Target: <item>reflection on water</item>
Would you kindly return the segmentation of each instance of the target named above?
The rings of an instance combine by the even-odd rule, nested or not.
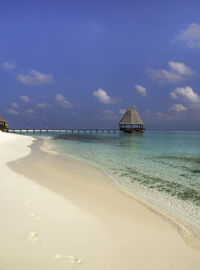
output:
[[[62,134],[54,137],[54,139],[70,140],[79,142],[94,143],[109,143],[116,144],[124,146],[134,145],[135,144],[140,143],[143,137],[143,134],[136,134],[130,135],[132,134],[125,134],[121,133],[116,135],[112,134],[113,135],[105,134],[92,134],[94,135],[88,134]]]
[[[80,134],[61,135],[55,137],[57,147],[61,150],[89,161],[120,178],[130,179],[130,183],[137,182],[148,187],[164,192],[183,200],[189,200],[200,206],[200,140],[199,138],[200,132],[163,131],[157,132],[154,131],[143,134],[102,134],[98,135]]]

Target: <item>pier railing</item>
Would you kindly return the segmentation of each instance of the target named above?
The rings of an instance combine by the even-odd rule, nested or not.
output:
[[[12,133],[35,133],[40,134],[44,133],[59,134],[95,134],[102,133],[100,134],[107,133],[115,133],[120,132],[119,130],[115,129],[50,129],[46,128],[48,129],[9,129],[9,132]]]

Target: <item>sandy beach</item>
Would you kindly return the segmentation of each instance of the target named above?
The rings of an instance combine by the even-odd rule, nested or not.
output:
[[[47,270],[81,269],[86,270],[116,270],[149,269],[170,270],[199,269],[200,263],[200,252],[187,244],[177,230],[168,222],[131,197],[119,190],[107,177],[103,172],[82,162],[53,153],[42,151],[42,139],[37,140],[32,137],[4,133],[0,132],[0,147],[1,151],[0,160],[0,218],[1,222],[0,229],[0,270],[7,270]]]

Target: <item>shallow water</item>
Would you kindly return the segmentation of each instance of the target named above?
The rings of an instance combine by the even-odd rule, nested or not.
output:
[[[139,199],[154,205],[158,208],[168,212],[171,215],[184,221],[189,227],[195,226],[196,231],[200,231],[200,131],[148,131],[143,134],[103,134],[98,135],[84,134],[65,135],[55,136],[52,142],[56,151],[61,152],[86,161],[112,175],[119,186]]]
[[[143,134],[127,134],[121,133],[111,134],[64,134],[53,136],[50,139],[53,150],[85,161],[103,170],[113,178],[120,188],[147,204],[168,214],[175,220],[186,225],[187,228],[192,229],[195,234],[200,236],[200,131],[147,131]]]
[[[125,134],[109,135],[58,135],[54,141],[58,150],[88,161],[120,178],[125,178],[131,182],[137,182],[148,187],[168,194],[182,200],[191,202],[196,205],[200,206],[200,132],[167,131],[159,132],[147,132],[143,135],[138,134],[136,135]]]

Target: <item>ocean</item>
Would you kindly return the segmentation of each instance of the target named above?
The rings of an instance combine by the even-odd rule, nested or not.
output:
[[[146,205],[150,208],[173,222],[183,234],[187,234],[187,238],[200,243],[200,142],[200,131],[147,131],[143,134],[106,133],[102,134],[69,134],[53,135],[48,138],[52,150],[56,151],[61,153],[86,162],[104,171],[110,177],[109,179],[117,184],[120,189],[129,194]],[[190,231],[189,235],[186,231]]]

